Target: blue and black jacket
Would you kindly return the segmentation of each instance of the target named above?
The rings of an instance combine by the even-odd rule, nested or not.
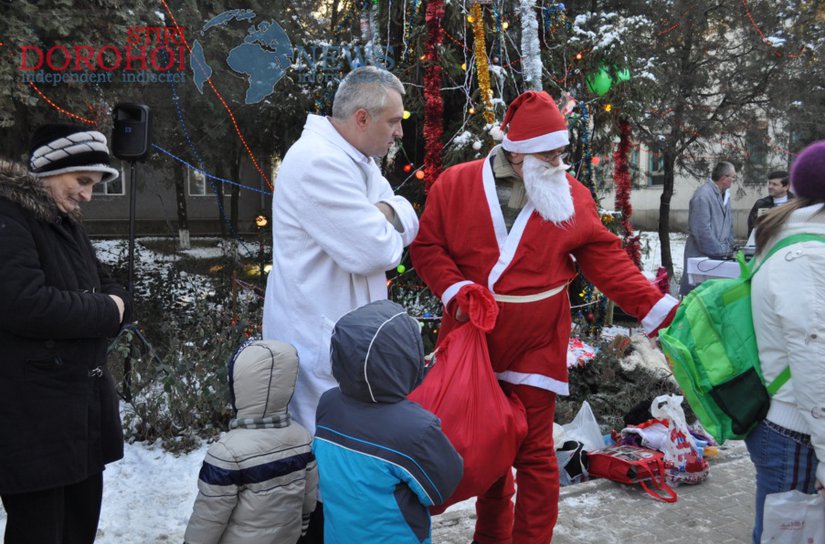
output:
[[[358,542],[377,544],[429,543],[432,539],[428,506],[443,503],[456,488],[462,476],[463,462],[442,431],[437,417],[405,398],[423,379],[423,347],[418,323],[397,304],[386,300],[375,302],[352,311],[339,320],[333,332],[331,344],[332,372],[340,385],[321,396],[316,417],[317,428],[313,448],[319,467],[321,496],[324,506],[325,542],[347,544]]]

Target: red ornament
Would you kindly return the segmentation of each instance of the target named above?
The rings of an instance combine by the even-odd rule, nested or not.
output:
[[[597,165],[600,164],[601,159],[598,157],[592,157],[591,161],[593,165]]]
[[[425,177],[425,173],[423,170],[419,170],[415,173],[415,177],[419,180],[423,180]]]
[[[406,173],[408,173],[412,171],[413,165],[411,164],[407,164],[403,166],[403,171]]]

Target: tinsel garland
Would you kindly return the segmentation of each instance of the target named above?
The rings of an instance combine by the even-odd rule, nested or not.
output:
[[[377,1],[373,0],[370,4],[365,0],[361,8],[360,21],[360,26],[361,36],[364,43],[373,47],[365,47],[365,53],[367,64],[377,64],[374,54],[376,47],[380,45],[380,38],[378,22],[379,9],[379,5]]]
[[[484,23],[481,5],[476,2],[471,6],[471,21],[474,38],[474,50],[478,81],[481,97],[484,104],[484,117],[488,125],[493,123],[495,119],[492,101],[492,93],[490,81],[489,67],[487,59],[485,38]]]
[[[595,202],[598,202],[593,180],[592,163],[592,158],[590,142],[588,109],[586,103],[582,101],[579,103],[581,112],[581,125],[580,136],[583,150],[584,172],[584,184],[588,187]]]
[[[621,222],[623,243],[625,251],[637,267],[641,267],[641,256],[639,236],[633,236],[633,229],[630,219],[632,215],[632,207],[630,202],[631,180],[628,159],[631,147],[630,126],[626,120],[622,120],[619,125],[620,137],[619,142],[613,157],[614,161],[614,182],[616,187],[615,198],[615,209],[621,212]]]
[[[522,29],[521,46],[521,51],[523,70],[525,85],[525,90],[534,90],[538,91],[542,90],[542,65],[540,55],[540,46],[538,32],[538,24],[535,12],[536,4],[536,0],[520,0],[519,9]]]
[[[497,3],[493,3],[492,5],[494,21],[495,21],[495,28],[497,47],[497,59],[493,60],[494,64],[501,63],[503,56],[503,38],[502,33],[503,29],[501,11]]]
[[[436,179],[442,170],[441,156],[444,145],[441,140],[443,133],[443,101],[441,95],[442,67],[439,61],[439,51],[443,38],[443,31],[441,25],[445,13],[444,0],[431,0],[427,5],[425,16],[425,21],[427,29],[427,40],[425,46],[425,55],[426,63],[424,81],[425,114],[423,131],[425,152],[424,163],[424,181],[427,190]]]
[[[412,31],[413,23],[414,19],[418,13],[420,5],[420,0],[411,0],[411,1],[407,9],[405,9],[404,22],[404,29],[402,41],[403,43],[403,47],[401,59],[412,63],[414,52],[409,46],[410,35]]]

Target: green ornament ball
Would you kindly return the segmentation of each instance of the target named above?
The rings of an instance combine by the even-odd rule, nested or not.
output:
[[[598,96],[602,96],[608,93],[612,87],[613,81],[607,70],[604,68],[600,68],[596,74],[589,75],[586,79],[587,86],[590,91]]]
[[[399,274],[401,274],[405,273],[406,269],[406,268],[403,264],[399,264],[396,269]]]

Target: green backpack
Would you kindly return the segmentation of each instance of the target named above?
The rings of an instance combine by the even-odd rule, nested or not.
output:
[[[825,241],[825,237],[813,234],[796,234],[783,239],[774,245],[758,266],[746,263],[741,251],[737,256],[741,271],[739,278],[706,280],[684,297],[671,324],[659,333],[659,342],[686,400],[705,429],[721,444],[729,438],[742,439],[767,414],[771,397],[790,377],[790,368],[786,369],[766,387],[759,363],[751,306],[751,279],[761,265],[776,252],[792,244],[808,241]]]

